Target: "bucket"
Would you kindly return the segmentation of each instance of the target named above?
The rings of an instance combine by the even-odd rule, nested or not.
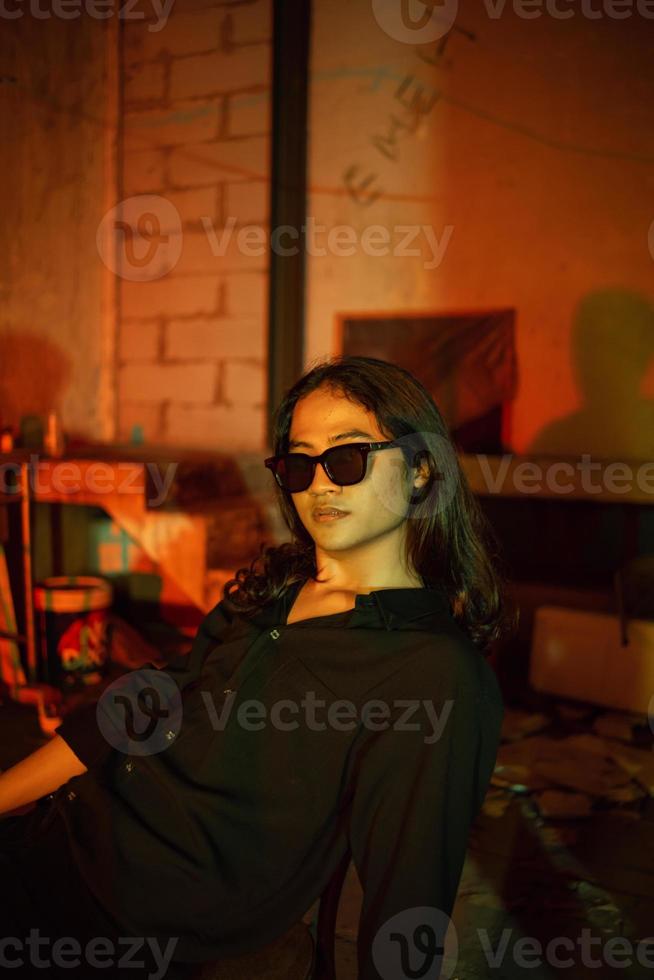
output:
[[[63,576],[47,578],[34,588],[34,607],[38,614],[40,630],[41,663],[46,674],[44,679],[50,684],[69,688],[100,683],[108,654],[108,610],[112,604],[113,591],[109,582],[102,578],[91,576]]]

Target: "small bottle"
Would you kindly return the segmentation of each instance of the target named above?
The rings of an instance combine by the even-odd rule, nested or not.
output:
[[[15,443],[14,436],[14,432],[11,426],[7,426],[0,430],[0,453],[9,453],[13,451]]]
[[[64,449],[64,440],[59,413],[55,410],[48,412],[46,432],[44,442],[45,451],[50,456],[55,457],[62,456]]]

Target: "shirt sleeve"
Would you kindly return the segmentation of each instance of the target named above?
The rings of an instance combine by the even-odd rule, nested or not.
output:
[[[198,677],[208,652],[222,641],[232,618],[221,600],[203,619],[194,638],[191,650],[170,660],[163,668],[150,662],[144,663],[140,668],[136,668],[132,673],[145,669],[160,670],[168,674],[174,679],[181,691]],[[113,749],[102,733],[97,721],[97,701],[85,703],[72,710],[55,730],[55,734],[59,735],[88,769],[105,761]]]
[[[402,977],[401,946],[412,964],[423,962],[425,954],[413,944],[418,928],[430,925],[438,934],[438,923],[446,923],[437,939],[442,944],[448,919],[452,912],[463,867],[471,823],[481,807],[495,764],[503,712],[501,695],[492,669],[485,661],[478,666],[478,685],[456,684],[449,696],[432,699],[429,713],[420,699],[420,707],[409,720],[406,705],[391,714],[398,727],[368,733],[363,750],[356,762],[349,837],[353,860],[364,892],[358,935],[358,980],[379,980],[388,975],[388,960],[397,957],[397,975]],[[401,730],[401,713],[415,730]],[[384,974],[377,969],[380,963],[386,963]],[[434,912],[425,916],[425,907]],[[434,714],[440,721],[434,726]]]

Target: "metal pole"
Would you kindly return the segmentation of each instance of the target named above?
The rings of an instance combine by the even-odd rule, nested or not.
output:
[[[21,523],[24,593],[25,627],[27,668],[28,682],[32,684],[38,682],[33,605],[32,549],[31,536],[31,500],[29,478],[29,464],[23,461],[20,465]]]

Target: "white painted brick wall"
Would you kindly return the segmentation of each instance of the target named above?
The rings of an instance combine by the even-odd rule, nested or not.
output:
[[[146,23],[134,21],[125,25],[125,58],[128,65],[144,61],[154,60],[164,55],[176,57],[211,51],[219,48],[220,34],[220,26],[229,12],[216,7],[191,13],[179,13],[178,1],[175,3],[169,19],[162,29],[156,32],[148,31]]]
[[[267,313],[268,295],[268,279],[266,273],[231,273],[226,280],[226,310],[228,314],[237,316],[253,314],[260,318],[263,323]]]
[[[271,40],[272,34],[272,4],[267,0],[257,0],[257,2],[233,5],[229,9],[229,13],[232,23],[232,30],[229,35],[236,44],[247,44],[258,43]]]
[[[219,133],[220,107],[217,101],[206,103],[179,104],[173,109],[158,109],[125,113],[123,120],[124,131],[123,138],[126,152],[169,146],[185,146],[190,143],[202,142],[215,139]]]
[[[212,448],[217,451],[244,450],[259,451],[265,440],[265,417],[264,410],[251,405],[199,407],[181,404],[170,404],[167,411],[167,422],[163,440],[170,445],[184,445],[190,447]]]
[[[124,320],[120,326],[119,337],[119,358],[123,361],[136,361],[140,360],[151,361],[157,357],[159,349],[159,339],[161,332],[161,321],[142,321]]]
[[[266,328],[262,318],[223,318],[183,320],[173,320],[167,323],[165,341],[165,358],[178,360],[209,358],[217,360],[225,360],[231,358],[261,357],[265,356]]]
[[[161,405],[136,401],[122,401],[119,407],[118,424],[118,438],[122,441],[130,441],[133,427],[139,425],[142,429],[145,442],[159,442],[163,434]]]
[[[171,400],[193,403],[210,403],[214,400],[216,389],[217,367],[213,364],[172,365],[158,364],[127,364],[119,370],[119,383],[121,400],[156,402]]]
[[[266,395],[266,379],[263,363],[247,363],[235,361],[230,361],[225,366],[223,374],[222,401],[232,405],[255,404],[263,405]]]
[[[122,315],[128,318],[150,318],[158,316],[173,316],[194,315],[217,312],[220,292],[220,282],[215,276],[173,277],[169,276],[152,282],[132,282],[123,280],[120,284]]]
[[[221,195],[219,188],[215,187],[206,188],[198,188],[182,191],[168,191],[163,196],[174,206],[178,213],[183,226],[190,225],[202,228],[201,219],[206,216],[216,223],[220,212],[219,202]]]
[[[269,205],[270,187],[268,182],[254,181],[243,181],[236,183],[227,183],[225,187],[225,218],[234,217],[239,225],[252,223],[264,225],[268,223],[270,209]]]
[[[270,84],[271,59],[269,46],[257,46],[237,48],[230,52],[219,52],[176,59],[171,66],[170,95],[174,99],[183,99],[197,97],[204,97],[217,93],[240,89],[248,89],[258,86],[266,86]]]
[[[142,151],[125,153],[123,158],[122,179],[122,188],[125,197],[141,193],[157,192],[163,189],[166,181],[164,172],[166,155],[163,150],[140,150]]]
[[[171,185],[177,187],[204,186],[224,180],[250,179],[267,176],[269,164],[269,137],[255,137],[191,144],[171,150],[169,164]]]
[[[139,64],[126,71],[124,77],[124,97],[126,105],[146,101],[159,101],[163,99],[165,92],[166,72],[165,65],[161,63],[151,63],[149,64]]]
[[[224,276],[233,271],[238,272],[262,270],[268,266],[269,246],[269,235],[266,227],[252,226],[257,230],[239,229],[225,229],[215,226],[211,234],[188,232],[184,234],[182,252],[179,260],[175,267],[175,275],[181,275],[195,273],[204,273]]]
[[[259,91],[252,93],[248,92],[229,96],[227,110],[229,132],[231,137],[254,135],[258,136],[270,132],[271,124],[271,103],[269,91]]]
[[[146,440],[178,445],[259,451],[265,440],[268,269],[269,257],[269,181],[272,0],[175,0],[168,23],[159,31],[150,31],[154,18],[151,0],[137,0],[147,19],[125,21],[123,49],[125,112],[122,122],[123,196],[156,193],[172,204],[181,224],[182,255],[170,274],[151,283],[120,282],[119,385],[119,432],[127,439],[134,424],[142,424]],[[237,221],[230,234],[221,237],[229,215]],[[161,227],[162,234],[179,234],[179,227]],[[244,225],[255,227],[246,238],[238,233]]]

